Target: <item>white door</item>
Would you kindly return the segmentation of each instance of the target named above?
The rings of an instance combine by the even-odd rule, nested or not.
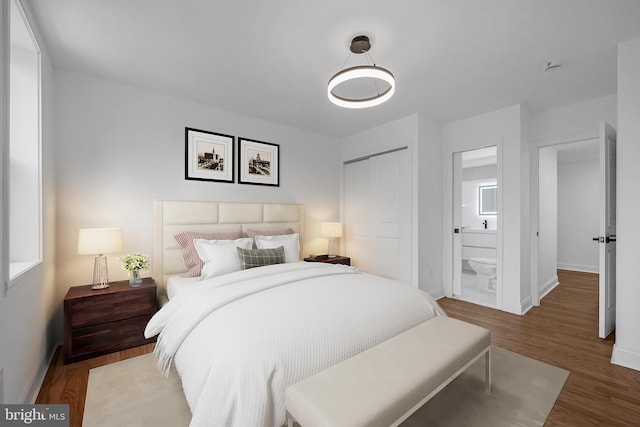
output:
[[[600,124],[600,192],[599,266],[599,338],[605,338],[615,329],[616,283],[616,145],[616,134],[615,129],[603,120]]]
[[[452,256],[453,262],[453,295],[458,296],[462,296],[462,152],[457,152],[453,154],[453,228],[453,252]]]
[[[383,276],[397,279],[411,285],[411,182],[409,149],[392,152],[345,164],[345,221],[347,254],[352,258],[352,264],[364,271]]]

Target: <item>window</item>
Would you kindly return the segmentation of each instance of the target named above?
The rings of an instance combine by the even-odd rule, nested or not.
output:
[[[23,8],[18,0],[11,0],[10,7],[9,90],[9,250],[9,286],[13,284],[13,279],[41,263],[43,258],[42,253],[41,152],[41,94],[40,50],[25,15]]]

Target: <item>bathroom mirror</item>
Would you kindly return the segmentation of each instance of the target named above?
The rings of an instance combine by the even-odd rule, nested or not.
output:
[[[479,215],[497,215],[497,185],[488,185],[486,186],[479,186]]]

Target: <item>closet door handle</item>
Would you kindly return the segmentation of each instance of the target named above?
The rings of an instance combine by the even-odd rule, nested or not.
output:
[[[600,239],[599,237],[593,237],[592,240],[594,241],[598,241],[599,243]]]

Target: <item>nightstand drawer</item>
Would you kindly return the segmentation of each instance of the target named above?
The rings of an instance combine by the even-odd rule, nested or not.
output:
[[[67,301],[72,328],[76,328],[121,320],[143,315],[152,314],[156,311],[156,297],[155,292],[131,292],[97,295],[91,298],[75,301]]]
[[[71,333],[71,342],[68,354],[68,359],[67,363],[83,359],[88,355],[92,357],[103,354],[109,353],[155,341],[155,337],[148,340],[144,338],[144,330],[148,322],[152,315],[144,316],[77,329]]]

